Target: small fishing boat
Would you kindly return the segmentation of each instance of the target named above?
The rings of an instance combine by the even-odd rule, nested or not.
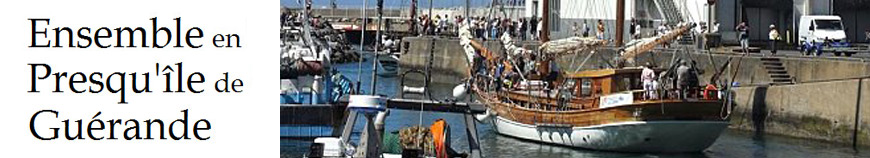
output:
[[[394,55],[379,55],[377,61],[378,70],[377,75],[383,77],[394,77],[398,75],[399,64],[398,63],[399,59]]]

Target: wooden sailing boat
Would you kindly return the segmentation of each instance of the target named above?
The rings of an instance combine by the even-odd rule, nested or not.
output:
[[[727,117],[722,117],[726,105],[715,89],[703,90],[699,84],[688,93],[699,94],[686,98],[679,98],[674,95],[662,95],[656,99],[644,99],[640,79],[642,68],[636,67],[620,67],[618,68],[589,70],[573,72],[561,72],[554,83],[558,88],[549,90],[532,86],[516,89],[504,88],[499,84],[494,84],[492,75],[468,71],[472,81],[470,88],[487,107],[491,111],[492,121],[498,133],[517,138],[547,143],[599,150],[630,152],[695,152],[704,150],[712,144],[729,124]],[[495,68],[498,63],[503,63],[508,70],[515,70],[511,59],[524,53],[535,52],[514,46],[508,34],[501,37],[507,53],[497,54],[489,51],[471,38],[469,30],[460,31],[460,42],[466,50],[470,63],[476,55],[485,58],[483,64],[490,68]],[[536,54],[548,56],[550,60],[569,53],[589,53],[604,45],[607,41],[591,38],[573,37],[544,43]],[[692,25],[684,24],[663,35],[642,40],[631,46],[626,47],[620,55],[623,59],[630,60],[637,55],[652,50],[656,45],[672,40],[691,29]],[[542,76],[529,75],[521,79],[526,83],[533,83]],[[666,90],[658,94],[668,94]]]

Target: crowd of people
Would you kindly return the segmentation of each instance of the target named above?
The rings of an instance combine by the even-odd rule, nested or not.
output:
[[[423,15],[418,17],[417,16],[415,30],[417,31],[416,34],[421,35],[437,35],[454,34],[458,32],[459,24],[464,21],[463,17],[458,15],[452,17],[446,14],[442,15],[435,15],[434,17],[430,17],[427,13]]]
[[[496,40],[498,36],[504,33],[508,33],[512,36],[522,40],[535,40],[539,39],[541,24],[540,25],[541,18],[531,17],[533,18],[520,18],[514,19],[510,18],[478,16],[467,18],[459,15],[455,16],[450,16],[446,14],[442,15],[436,15],[432,18],[425,14],[417,18],[416,33],[419,35],[455,35],[462,23],[468,22],[471,30],[474,37],[486,40]]]

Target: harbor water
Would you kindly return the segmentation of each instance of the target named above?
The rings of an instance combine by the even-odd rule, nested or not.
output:
[[[667,154],[655,153],[624,153],[599,151],[553,145],[523,140],[498,134],[494,130],[491,124],[478,122],[478,132],[484,157],[509,157],[528,158],[533,157],[550,158],[573,157],[591,157],[614,158],[624,157],[683,158],[705,157],[716,158],[776,158],[781,157],[786,158],[809,157],[826,158],[849,157],[870,157],[870,147],[860,147],[857,151],[849,144],[844,144],[802,139],[729,129],[725,131],[712,146],[702,152],[692,153]],[[451,127],[452,147],[458,151],[463,152],[468,152],[464,121],[461,114],[423,111],[399,110],[392,110],[384,123],[387,132],[397,131],[401,128],[419,125],[428,126],[435,120],[441,118],[445,119]],[[301,140],[281,139],[281,157],[302,157],[308,150],[312,140]],[[396,96],[399,85],[399,77],[378,77],[375,94],[390,96]],[[362,91],[369,93],[373,70],[370,57],[362,65]],[[430,86],[434,99],[443,99],[450,94],[455,85],[439,83]],[[333,65],[342,74],[353,80],[357,80],[357,63]],[[361,131],[364,120],[359,118],[355,131]],[[406,84],[422,85],[422,81],[414,81],[406,80]]]

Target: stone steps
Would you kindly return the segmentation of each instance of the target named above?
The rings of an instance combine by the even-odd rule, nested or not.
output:
[[[768,74],[772,81],[772,84],[779,84],[777,85],[786,84],[794,84],[792,76],[789,75],[788,72],[779,58],[767,57],[766,57],[761,58],[761,59],[763,67],[766,69]]]

